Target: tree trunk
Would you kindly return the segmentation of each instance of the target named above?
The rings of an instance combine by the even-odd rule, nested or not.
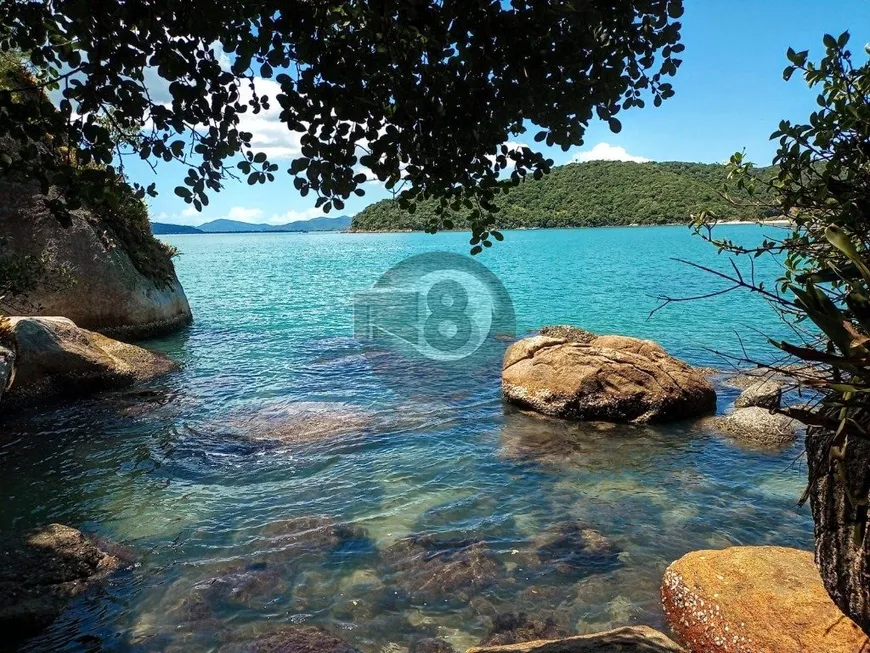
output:
[[[815,526],[816,562],[827,590],[839,608],[870,635],[870,538],[867,533],[868,507],[867,501],[870,491],[870,438],[849,437],[846,444],[845,455],[840,464],[831,454],[832,433],[809,428],[806,443],[809,477],[809,495]]]

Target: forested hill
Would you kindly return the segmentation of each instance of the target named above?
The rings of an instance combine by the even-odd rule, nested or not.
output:
[[[673,162],[663,163],[653,162],[645,163],[597,161],[559,166],[540,180],[530,179],[497,198],[496,225],[502,229],[525,227],[567,227],[681,223],[703,210],[712,210],[722,219],[755,219],[765,217],[760,210],[734,206],[720,195],[727,175],[724,165]],[[418,204],[414,214],[401,210],[393,200],[384,200],[368,207],[353,218],[351,231],[422,230],[435,214],[435,201],[425,201]],[[461,213],[449,216],[458,229],[466,224]]]

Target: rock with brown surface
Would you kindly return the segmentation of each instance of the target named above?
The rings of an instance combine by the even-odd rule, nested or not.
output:
[[[576,520],[568,520],[552,524],[533,538],[534,551],[519,555],[519,559],[526,570],[532,570],[537,574],[555,573],[563,577],[572,576],[581,576],[607,571],[618,565],[619,548],[598,531]]]
[[[524,613],[504,613],[496,616],[493,620],[493,624],[488,634],[480,643],[484,646],[494,646],[520,643],[539,640],[558,639],[566,636],[569,634],[551,618],[543,619],[530,618]]]
[[[425,638],[418,641],[411,646],[410,653],[456,653],[455,649],[447,642],[439,638]]]
[[[571,419],[642,423],[670,421],[709,413],[715,410],[716,395],[709,381],[694,368],[670,356],[657,344],[651,341],[621,336],[599,336],[587,342],[541,335],[518,341],[507,350],[503,361],[502,386],[504,396],[511,402],[550,416]]]
[[[262,531],[262,539],[256,540],[255,547],[259,550],[265,549],[269,552],[259,556],[275,562],[291,563],[300,558],[313,556],[324,557],[335,551],[344,547],[365,546],[368,538],[366,530],[356,525],[338,522],[327,516],[317,515],[288,518],[270,523]]]
[[[854,653],[870,650],[870,641],[860,628],[840,611],[827,594],[810,552],[780,547],[734,547],[718,551],[708,550],[691,552],[672,564],[665,572],[662,587],[663,606],[669,623],[677,638],[693,653],[714,653],[718,651],[733,653]]]
[[[508,645],[485,646],[470,648],[466,653],[684,653],[683,649],[663,634],[647,626],[633,626],[620,628],[605,632],[553,640],[540,640]]]
[[[322,629],[309,626],[293,626],[258,636],[246,642],[227,644],[219,649],[220,653],[359,653],[359,651],[340,638]]]
[[[70,320],[60,317],[11,317],[10,321],[12,338],[16,349],[14,380],[3,402],[22,403],[67,395],[73,396],[95,391],[124,387],[159,376],[176,368],[175,363],[165,356],[79,328]]]
[[[230,418],[226,424],[230,428],[253,440],[280,442],[289,445],[306,445],[336,438],[346,437],[366,431],[379,423],[375,414],[342,402],[294,402],[292,403],[277,403],[252,413]]]
[[[94,542],[75,529],[56,524],[24,533],[0,533],[0,630],[3,634],[4,645],[34,635],[47,626],[59,615],[70,598],[82,592],[89,582],[106,576],[117,568],[118,560],[99,549]]]

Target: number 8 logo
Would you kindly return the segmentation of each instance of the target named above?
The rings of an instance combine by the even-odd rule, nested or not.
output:
[[[467,344],[471,336],[472,330],[472,323],[466,312],[468,305],[468,294],[462,285],[452,280],[445,280],[435,283],[429,290],[426,297],[427,305],[431,313],[424,324],[424,340],[432,347],[442,352],[453,352],[459,350]],[[455,327],[451,335],[450,326]]]

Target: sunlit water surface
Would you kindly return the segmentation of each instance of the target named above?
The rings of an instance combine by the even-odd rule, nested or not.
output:
[[[391,266],[412,254],[431,251],[467,252],[467,234],[301,235],[182,235],[167,239],[182,252],[176,266],[193,308],[196,323],[183,333],[146,344],[174,356],[183,369],[148,386],[6,421],[0,443],[0,526],[23,528],[59,521],[125,544],[137,555],[137,564],[74,600],[68,611],[29,646],[34,650],[204,650],[288,623],[321,625],[364,651],[407,651],[422,637],[440,636],[460,651],[481,641],[497,613],[524,612],[580,634],[632,622],[664,627],[657,591],[665,566],[690,550],[739,544],[811,547],[811,515],[796,506],[805,474],[799,446],[776,452],[747,449],[696,422],[652,427],[567,424],[530,417],[502,405],[497,362],[439,386],[419,364],[399,386],[389,381],[352,338],[353,293],[367,289]],[[547,324],[570,323],[598,332],[650,337],[693,364],[724,366],[713,350],[764,357],[770,351],[762,334],[786,334],[764,302],[741,293],[670,306],[650,317],[658,296],[706,294],[722,286],[716,279],[670,259],[678,256],[722,268],[726,262],[682,227],[513,232],[479,259],[498,275],[513,299],[519,335]],[[719,232],[749,243],[761,239],[761,228],[721,227]],[[738,391],[720,388],[720,411],[726,408]],[[333,436],[299,443],[308,428]],[[757,274],[773,276],[773,264],[759,260]]]

